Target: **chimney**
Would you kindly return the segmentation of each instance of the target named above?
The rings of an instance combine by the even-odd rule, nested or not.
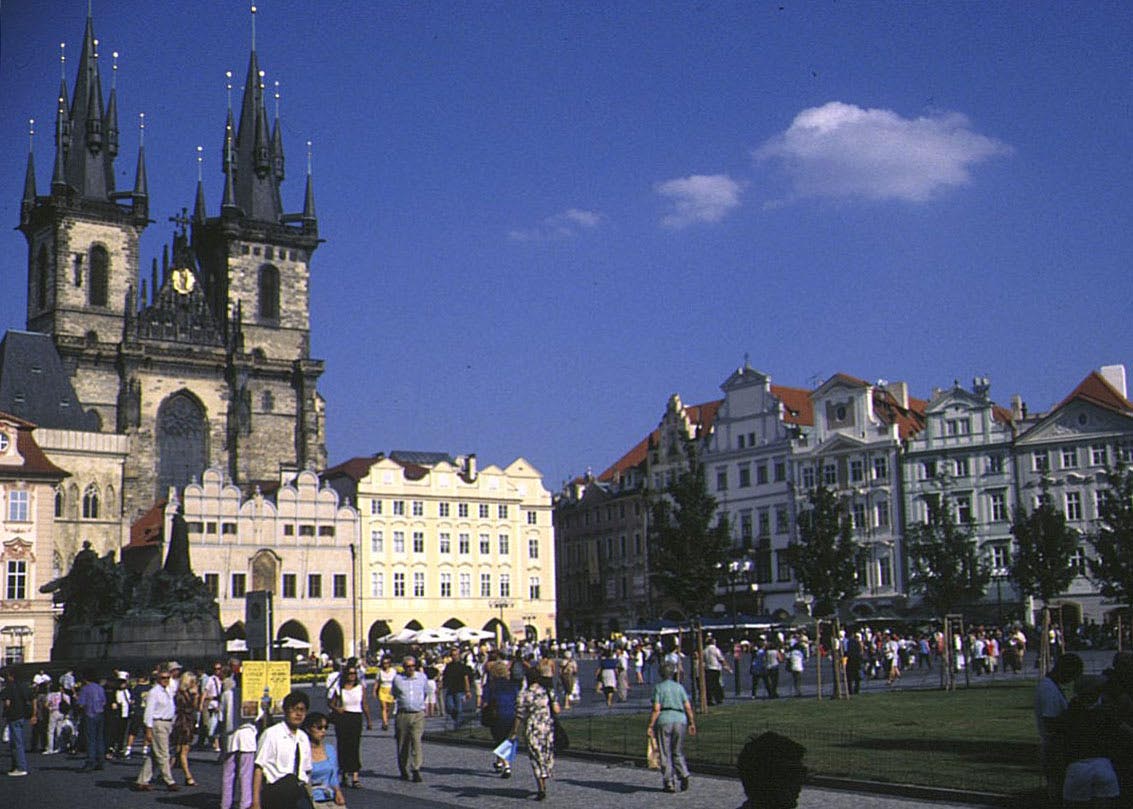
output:
[[[464,469],[465,477],[470,481],[475,480],[477,476],[477,461],[475,453],[469,453],[465,459]]]
[[[903,409],[908,409],[909,405],[909,401],[908,382],[900,382],[888,383],[884,385],[885,390],[893,396]]]
[[[1114,389],[1121,394],[1123,398],[1128,398],[1125,367],[1121,364],[1104,366],[1100,368],[1100,374]]]
[[[1019,394],[1013,395],[1011,400],[1012,420],[1017,422],[1022,420],[1026,414],[1022,399]]]

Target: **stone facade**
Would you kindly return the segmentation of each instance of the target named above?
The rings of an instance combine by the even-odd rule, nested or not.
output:
[[[799,591],[784,552],[795,538],[796,508],[793,453],[803,434],[812,427],[814,418],[808,391],[772,385],[770,377],[746,365],[733,373],[720,387],[725,394],[704,449],[708,488],[717,501],[719,510],[728,516],[734,539],[733,558],[718,590],[720,606],[727,613],[774,614],[784,617],[794,614]]]
[[[1069,588],[1054,602],[1064,607],[1063,619],[1075,624],[1084,619],[1102,622],[1116,606],[1105,602],[1088,576],[1088,561],[1091,550],[1088,539],[1098,515],[1099,492],[1106,487],[1106,470],[1120,459],[1133,464],[1133,404],[1128,401],[1124,366],[1109,366],[1087,376],[1066,398],[1047,413],[1025,419],[1013,448],[1018,504],[1029,513],[1044,495],[1051,497],[1055,506],[1066,515],[1068,526],[1080,533],[1080,544],[1072,561],[1076,575]]]
[[[326,462],[323,401],[316,387],[324,365],[309,355],[310,258],[320,241],[309,174],[302,213],[285,214],[279,201],[284,172],[279,120],[269,132],[256,52],[251,54],[238,130],[230,118],[226,130],[225,192],[218,215],[210,217],[199,183],[192,218],[181,217],[170,248],[146,274],[137,244],[150,219],[144,153],[140,149],[133,191],[114,190],[117,131],[114,90],[106,104],[101,96],[92,19],[88,18],[71,107],[59,109],[56,163],[48,194],[39,195],[30,157],[19,226],[28,241],[27,328],[51,336],[83,409],[97,413],[99,431],[126,436],[130,444],[119,491],[121,515],[128,523],[142,514],[172,485],[183,486],[215,465],[238,483],[275,480],[281,467],[322,468]]]
[[[232,636],[243,636],[246,592],[265,589],[272,592],[275,635],[311,643],[314,651],[340,657],[358,653],[359,605],[355,588],[359,525],[358,511],[340,501],[338,494],[310,471],[280,473],[279,484],[245,492],[231,482],[220,468],[209,468],[200,482],[186,485],[179,500],[173,490],[165,510],[165,537],[170,536],[173,513],[181,506],[188,527],[193,571],[211,588],[219,603],[221,623]]]
[[[0,412],[0,578],[0,659],[7,663],[49,659],[54,634],[55,617],[51,594],[40,594],[40,588],[56,577],[52,569],[55,524],[53,517],[56,487],[67,475],[47,459],[33,437],[34,425]]]
[[[363,629],[370,649],[383,635],[405,628],[472,627],[506,636],[553,637],[556,624],[555,554],[550,495],[543,486],[541,473],[520,457],[503,469],[493,465],[478,470],[474,454],[460,459],[437,453],[393,452],[388,456],[354,459],[327,471],[323,477],[342,494],[356,500],[361,517],[360,596]]]
[[[52,567],[55,576],[66,574],[84,541],[88,541],[100,557],[111,551],[117,554],[128,540],[126,523],[121,519],[121,498],[124,468],[128,452],[128,438],[122,435],[42,428],[36,431],[37,442],[51,461],[71,475],[55,489],[55,534]]]
[[[926,407],[924,428],[906,441],[901,460],[905,511],[910,525],[927,521],[929,498],[947,500],[958,522],[971,531],[994,579],[987,597],[996,599],[998,615],[1008,614],[1017,618],[1018,594],[1008,579],[1012,543],[1011,522],[1017,508],[1013,446],[1017,421],[1011,412],[991,401],[989,382],[978,377],[969,392],[957,384],[950,389],[936,391]]]

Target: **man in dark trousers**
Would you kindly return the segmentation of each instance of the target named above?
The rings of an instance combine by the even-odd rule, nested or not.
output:
[[[33,698],[29,688],[18,681],[14,668],[6,667],[1,672],[4,682],[3,688],[0,692],[0,701],[3,705],[3,716],[7,723],[9,734],[9,747],[11,755],[11,768],[7,774],[13,777],[26,776],[28,772],[26,749],[27,734],[29,733],[29,722],[33,714]]]
[[[462,724],[462,712],[464,700],[471,698],[471,690],[472,672],[462,660],[458,649],[453,649],[445,666],[441,678],[441,682],[444,693],[444,703],[446,715],[450,716],[454,722],[454,730],[458,730]]]

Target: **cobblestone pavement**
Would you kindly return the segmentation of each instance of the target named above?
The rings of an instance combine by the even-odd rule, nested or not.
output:
[[[403,808],[429,809],[521,807],[534,804],[535,784],[524,752],[519,753],[512,780],[502,780],[490,770],[488,750],[426,742],[422,784],[409,783],[398,780],[392,732],[375,731],[363,735],[363,788],[347,790],[347,805],[353,809]],[[76,806],[117,807],[189,807],[193,809],[218,809],[221,772],[213,754],[195,753],[190,764],[198,786],[174,792],[133,793],[129,788],[141,765],[136,755],[128,761],[108,762],[104,771],[78,773],[81,758],[30,756],[31,773],[26,777],[10,778],[0,775],[0,807],[15,809],[71,809]],[[613,765],[572,758],[558,759],[545,806],[583,807],[599,803],[625,809],[654,809],[661,805],[730,809],[743,803],[742,790],[737,780],[693,775],[690,792],[667,795],[660,792],[660,775],[640,767]],[[876,807],[880,809],[911,809],[918,806],[961,807],[965,804],[938,803],[818,789],[805,789],[798,805],[804,809],[841,809],[845,807]]]

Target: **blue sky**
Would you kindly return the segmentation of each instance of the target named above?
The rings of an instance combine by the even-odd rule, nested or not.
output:
[[[330,460],[398,448],[478,453],[482,464],[528,457],[553,491],[567,476],[607,466],[657,422],[672,391],[689,403],[709,400],[745,355],[779,384],[807,386],[840,370],[869,379],[908,380],[914,395],[987,374],[998,402],[1018,391],[1033,409],[1046,409],[1100,364],[1133,362],[1133,194],[1133,11],[1125,3],[354,3],[263,0],[257,15],[257,50],[269,84],[279,81],[287,172],[285,206],[301,208],[306,139],[311,141],[322,244],[312,263],[312,354],[324,359]],[[94,2],[105,90],[109,91],[109,52],[119,51],[120,187],[132,186],[138,112],[145,112],[152,224],[143,238],[144,267],[171,233],[166,217],[192,203],[200,143],[210,213],[220,206],[225,69],[235,72],[237,100],[251,40],[248,4],[236,2]],[[71,88],[87,4],[7,0],[0,16],[0,107],[4,112],[0,221],[17,224],[29,117],[37,118],[36,157],[40,192],[49,185],[59,42],[66,41]],[[0,229],[0,326],[23,328],[26,242],[18,231]]]

